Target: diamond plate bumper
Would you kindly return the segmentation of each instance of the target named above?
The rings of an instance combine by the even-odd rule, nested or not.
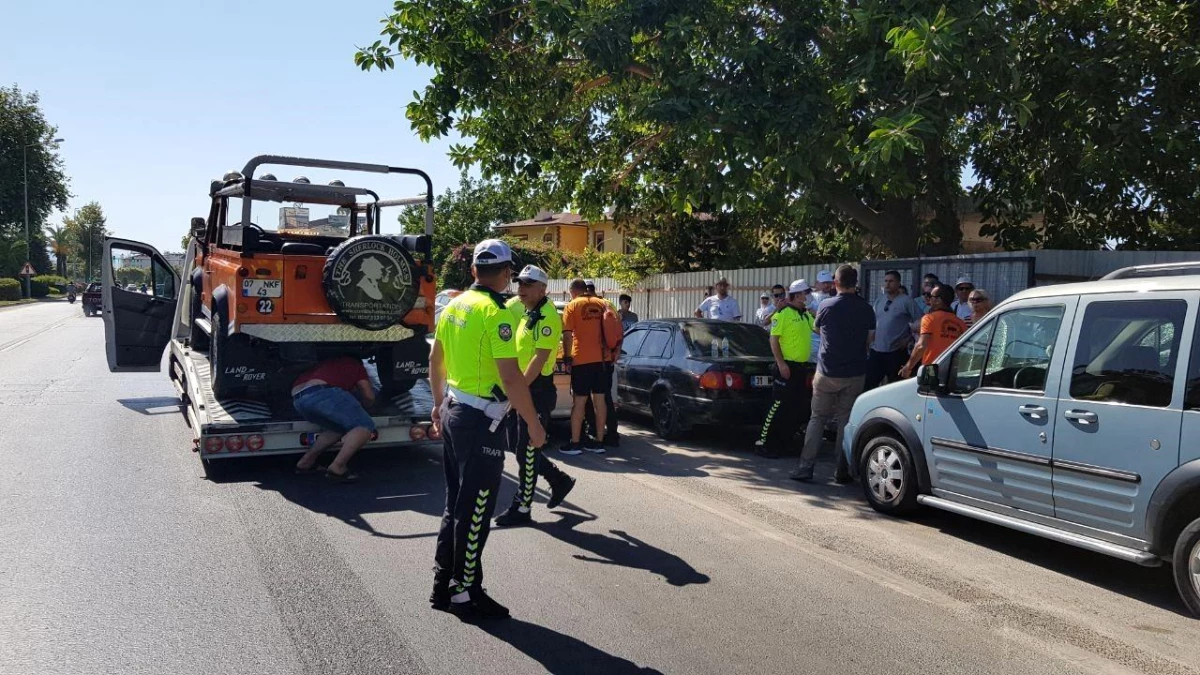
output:
[[[273,342],[399,342],[413,337],[415,333],[412,329],[402,326],[395,326],[379,331],[373,331],[342,324],[323,324],[293,325],[271,324],[251,324],[240,327],[242,334]]]

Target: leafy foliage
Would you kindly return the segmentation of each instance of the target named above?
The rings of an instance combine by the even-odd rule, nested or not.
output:
[[[22,296],[21,282],[15,279],[7,278],[0,278],[0,301],[13,301],[20,300]]]
[[[118,269],[114,270],[114,275],[118,283],[123,286],[130,284],[138,285],[149,282],[149,271],[134,267],[123,267]]]
[[[74,216],[64,216],[63,221],[67,240],[71,243],[72,249],[85,263],[85,277],[90,281],[96,278],[103,253],[103,240],[108,234],[106,227],[106,217],[100,204],[94,201],[80,208]]]
[[[895,254],[958,250],[961,237],[958,209],[963,168],[969,160],[980,179],[973,196],[1001,222],[995,232],[1008,247],[1075,242],[1090,245],[1115,235],[1130,243],[1185,240],[1194,228],[1200,165],[1198,22],[1194,4],[1167,0],[1050,2],[1038,0],[893,0],[746,2],[727,0],[580,0],[570,3],[547,0],[397,0],[378,41],[359,50],[354,59],[361,68],[393,68],[397,56],[431,67],[435,74],[406,110],[414,130],[425,140],[458,131],[466,140],[450,152],[459,167],[479,166],[485,175],[539,184],[553,203],[574,205],[590,218],[613,206],[617,219],[653,213],[676,218],[702,212],[739,214],[734,242],[760,232],[824,249],[852,223]],[[684,222],[662,242],[661,250],[681,250],[666,243],[697,224]],[[1029,226],[1027,216],[1045,214],[1045,228]],[[803,228],[823,214],[816,235]]]
[[[48,272],[51,268],[41,224],[53,210],[65,208],[69,194],[62,161],[52,141],[57,131],[45,118],[40,108],[38,94],[24,92],[15,86],[0,88],[0,275],[14,276],[27,259],[37,271]],[[26,166],[28,181],[28,209],[30,244],[26,249],[25,219]]]
[[[464,242],[477,242],[490,236],[495,225],[516,220],[522,217],[524,200],[514,187],[504,185],[498,182],[471,178],[464,171],[460,177],[458,186],[447,188],[435,201],[433,247],[433,265],[438,269],[449,259],[457,246]],[[425,211],[423,207],[408,207],[401,212],[399,219],[405,233],[420,234],[425,232]]]

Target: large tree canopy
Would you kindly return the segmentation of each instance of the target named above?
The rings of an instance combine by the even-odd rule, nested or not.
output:
[[[36,92],[28,94],[14,86],[0,88],[0,276],[13,276],[27,259],[41,274],[52,272],[42,226],[47,216],[56,209],[65,209],[69,193],[62,163],[53,142],[57,128],[48,123],[41,110]],[[28,213],[31,250],[26,250],[25,227],[25,171],[28,167]]]
[[[621,214],[751,211],[759,221],[795,223],[816,212],[851,219],[897,254],[912,254],[925,242],[936,250],[957,251],[961,236],[958,215],[963,167],[970,161],[980,180],[974,196],[1000,223],[998,233],[1005,244],[1120,238],[1131,244],[1181,245],[1196,221],[1200,147],[1195,91],[1200,91],[1196,7],[1189,3],[1019,0],[782,0],[770,3],[734,0],[397,0],[378,41],[355,55],[362,68],[391,68],[397,56],[433,67],[434,77],[409,106],[406,115],[422,138],[441,137],[454,128],[467,140],[451,152],[459,166],[479,165],[486,175],[532,180],[558,203],[573,203],[592,216],[609,207]],[[1030,228],[1026,216],[1044,213],[1046,228]]]
[[[71,249],[84,263],[84,275],[87,280],[94,281],[99,274],[103,251],[103,240],[108,234],[105,215],[100,204],[94,201],[80,208],[75,215],[63,217],[63,225],[67,241],[71,243]]]

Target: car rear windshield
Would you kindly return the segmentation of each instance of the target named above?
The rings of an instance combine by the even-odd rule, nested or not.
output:
[[[713,356],[713,342],[717,343],[717,352],[718,356],[741,357],[772,357],[767,331],[761,328],[747,324],[727,323],[697,323],[685,323],[681,330],[690,353],[695,357]],[[724,350],[724,343],[727,339],[728,345],[728,354]]]

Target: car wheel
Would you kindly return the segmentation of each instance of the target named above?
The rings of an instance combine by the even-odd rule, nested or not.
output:
[[[872,507],[879,512],[894,515],[910,513],[916,509],[918,488],[915,467],[910,452],[904,443],[889,435],[873,437],[867,444],[860,458],[860,475],[865,496]]]
[[[657,435],[666,440],[677,440],[681,438],[686,429],[681,420],[680,413],[673,395],[668,389],[658,389],[652,394],[651,409]]]
[[[218,312],[214,311],[212,315],[212,334],[209,347],[210,375],[210,381],[212,392],[216,398],[220,399],[231,394],[230,388],[226,386],[219,375],[222,371],[224,346],[228,344],[228,336],[225,329],[224,321]]]
[[[1174,576],[1178,592],[1190,612],[1195,616],[1200,618],[1200,517],[1184,528],[1177,539],[1172,560]]]
[[[198,297],[193,292],[193,300],[191,310],[189,343],[192,349],[203,352],[208,351],[210,347],[210,336],[197,324],[196,319],[202,316],[201,304]]]

